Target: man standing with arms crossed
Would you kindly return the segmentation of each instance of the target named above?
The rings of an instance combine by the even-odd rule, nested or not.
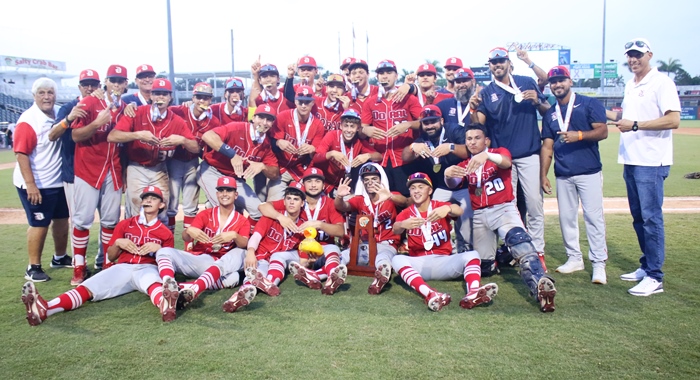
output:
[[[552,187],[547,177],[554,153],[555,161],[554,168],[555,172],[560,226],[564,244],[568,258],[567,262],[555,270],[561,273],[571,273],[585,269],[579,242],[578,209],[580,200],[583,206],[583,212],[589,244],[589,258],[593,266],[592,282],[598,284],[606,284],[605,262],[608,256],[605,235],[605,222],[603,213],[602,168],[598,146],[598,141],[607,138],[608,133],[604,106],[596,99],[576,94],[571,89],[572,83],[568,69],[563,66],[555,66],[548,73],[550,87],[557,100],[557,104],[548,110],[543,120],[541,157],[541,178],[543,191],[552,195]]]
[[[664,192],[663,183],[669,173],[673,160],[672,129],[678,128],[680,123],[680,102],[675,85],[672,80],[650,65],[653,54],[648,41],[642,38],[636,38],[625,44],[628,65],[634,74],[634,78],[627,82],[622,106],[623,114],[607,111],[608,118],[614,120],[611,124],[616,125],[621,132],[618,163],[624,164],[623,176],[625,180],[634,229],[637,235],[641,250],[640,267],[636,271],[622,275],[621,279],[627,281],[642,281],[628,291],[631,295],[642,296],[663,292],[663,275],[662,268],[665,257],[665,236],[662,209]]]
[[[525,76],[514,76],[510,74],[512,64],[506,48],[496,47],[489,52],[489,67],[495,79],[479,93],[475,93],[470,100],[471,122],[487,125],[490,139],[493,143],[493,147],[506,147],[513,156],[513,189],[520,183],[525,195],[528,216],[527,228],[546,272],[544,261],[544,222],[543,197],[539,179],[540,171],[540,163],[539,154],[541,146],[541,137],[537,119],[537,111],[542,115],[549,109],[549,105],[533,79]]]

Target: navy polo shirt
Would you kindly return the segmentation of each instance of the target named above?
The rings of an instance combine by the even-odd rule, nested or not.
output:
[[[444,99],[437,104],[437,106],[441,111],[443,120],[445,124],[451,123],[459,126],[458,111],[459,104],[457,103],[457,99],[453,97],[453,98]],[[463,120],[464,124],[463,130],[464,130],[466,134],[466,126],[471,123],[470,119],[469,102],[461,105],[462,110],[466,110],[466,115]]]
[[[72,138],[72,128],[68,128],[61,136],[61,153],[62,163],[61,167],[62,171],[61,178],[63,182],[70,183],[74,183],[74,163],[75,147],[76,145]],[[76,98],[70,102],[64,104],[58,111],[56,120],[59,121],[64,119],[78,103],[80,99]]]
[[[451,166],[459,164],[463,160],[451,153],[445,156],[439,158],[439,162],[441,166],[440,170],[436,173],[434,171],[434,162],[432,158],[423,158],[419,157],[409,164],[412,172],[422,172],[428,174],[435,188],[449,189],[444,182],[444,173],[445,169]],[[457,124],[444,124],[445,134],[443,140],[437,144],[446,143],[453,143],[457,145],[464,145],[466,140],[465,129]],[[425,143],[428,139],[427,134],[421,133],[419,137],[414,141],[417,143]]]
[[[132,94],[124,95],[121,99],[125,104],[136,103],[137,106],[141,106],[143,105],[138,94],[138,89],[137,92]]]
[[[554,171],[556,177],[567,177],[581,175],[595,174],[602,170],[598,142],[584,140],[571,143],[562,143],[557,132],[561,131],[554,105],[547,112],[543,118],[542,139],[551,139],[555,142],[553,146],[554,156]],[[605,109],[600,100],[577,94],[575,100],[568,131],[591,131],[593,123],[607,123]],[[562,118],[566,117],[568,105],[561,107]]]
[[[504,147],[510,151],[513,159],[526,157],[539,153],[541,145],[541,137],[538,125],[537,114],[537,108],[529,101],[515,102],[514,95],[497,86],[494,79],[487,87],[483,88],[480,94],[482,101],[477,110],[485,115],[491,141],[491,148]],[[533,90],[537,91],[540,102],[545,102],[546,98],[540,91],[535,81],[530,77],[514,75],[514,80],[520,91]]]

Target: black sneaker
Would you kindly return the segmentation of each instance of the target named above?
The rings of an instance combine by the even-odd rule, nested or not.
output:
[[[40,265],[31,265],[29,269],[25,273],[25,279],[29,281],[36,282],[45,282],[50,280],[50,278],[43,270]]]
[[[60,258],[61,259],[56,259],[54,255],[52,258],[50,265],[51,268],[71,268],[73,267],[72,262],[72,258],[71,256],[67,254]]]

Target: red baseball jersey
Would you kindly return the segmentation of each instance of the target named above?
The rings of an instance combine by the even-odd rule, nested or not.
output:
[[[451,232],[451,226],[450,222],[451,218],[447,217],[431,223],[431,232],[433,243],[432,248],[428,249],[424,246],[426,239],[421,228],[406,230],[408,242],[409,256],[442,255],[449,255],[452,253]],[[416,206],[412,205],[399,213],[396,219],[396,223],[415,217],[426,219],[429,213],[428,211],[424,212],[419,212]],[[450,202],[444,202],[431,200],[431,206],[433,210],[444,205],[450,206]]]
[[[325,97],[323,98],[316,98],[314,107],[311,111],[322,124],[325,132],[340,130],[340,118],[344,111],[345,111],[340,101],[338,101],[336,106],[330,107],[325,107]]]
[[[295,94],[298,91],[299,87],[303,85],[304,84],[300,82],[295,84],[294,85]],[[326,87],[324,86],[321,91],[321,98],[325,98],[326,94],[327,96]],[[315,92],[316,90],[315,82],[313,83],[308,83],[307,86],[311,87]]]
[[[248,113],[248,107],[240,107],[240,113],[233,112],[232,111],[230,115],[227,110],[227,102],[224,102],[211,105],[212,114],[218,119],[221,125],[225,125],[232,122],[243,122],[247,121]]]
[[[373,215],[376,220],[375,235],[376,242],[388,242],[397,249],[400,243],[400,236],[393,233],[392,229],[394,221],[398,215],[395,204],[390,200],[377,203],[372,203],[372,209],[369,208],[365,202],[364,197],[358,195],[349,199],[348,202],[354,211],[360,214],[367,215]],[[393,194],[399,194],[397,191]]]
[[[235,231],[242,236],[249,237],[251,229],[249,220],[239,213],[233,210],[223,226],[220,221],[219,214],[220,206],[209,208],[198,213],[190,225],[203,231],[211,238],[223,232]],[[218,251],[214,251],[211,243],[205,243],[197,241],[194,245],[191,251],[194,255],[208,254],[216,259],[220,258],[232,249],[236,248],[235,240],[223,245]]]
[[[118,122],[115,129],[126,132],[149,131],[160,140],[172,135],[181,135],[187,139],[194,140],[195,138],[184,120],[171,112],[167,112],[165,119],[153,122],[151,118],[151,105],[145,105],[137,108],[135,117],[124,116]],[[126,144],[126,150],[129,160],[144,166],[153,166],[173,156],[176,147],[162,147],[151,145],[136,140]]]
[[[261,162],[268,166],[278,166],[277,157],[273,154],[270,144],[269,139],[266,135],[261,143],[252,140],[255,131],[252,123],[244,122],[234,122],[212,129],[222,140],[225,143],[236,150],[236,154],[253,162]],[[229,176],[235,176],[229,157],[211,149],[207,149],[202,158],[210,165],[214,167],[223,174]],[[244,162],[244,170],[249,166],[249,162]]]
[[[82,179],[96,189],[100,189],[107,174],[111,175],[115,190],[122,188],[122,169],[120,159],[120,149],[117,144],[107,142],[107,136],[115,126],[124,116],[123,112],[125,107],[124,101],[121,106],[110,110],[111,116],[110,122],[98,128],[90,138],[76,144],[74,161],[79,165],[74,165],[75,175]],[[100,112],[108,107],[105,101],[91,95],[82,99],[80,103],[84,105],[82,109],[86,112],[86,116],[75,120],[72,124],[72,129],[79,129],[85,127],[95,120]]]
[[[138,223],[140,216],[136,216],[120,221],[117,225],[108,246],[113,246],[117,239],[125,238],[130,240],[139,247],[147,243],[153,242],[163,247],[174,248],[174,238],[172,233],[166,226],[156,219],[154,224],[150,226]],[[117,264],[150,264],[157,265],[155,258],[156,252],[151,252],[146,255],[136,255],[123,250],[117,260]]]
[[[256,251],[256,256],[257,260],[268,260],[273,253],[278,252],[287,251],[295,249],[304,237],[302,233],[293,234],[287,233],[278,221],[277,221],[264,216],[258,221],[252,234],[258,233],[262,238]],[[305,221],[298,217],[297,222],[297,227]]]
[[[377,103],[378,96],[372,96],[367,101],[362,110],[361,119],[363,125],[370,125],[378,128],[384,131],[388,131],[392,126],[408,121],[419,120],[422,108],[415,96],[407,96],[400,102],[389,101],[385,98],[381,98],[381,102]],[[418,130],[410,129],[399,136],[380,139],[369,139],[376,150],[383,155],[381,165],[386,168],[390,160],[394,168],[403,165],[402,154],[403,149],[412,143],[419,134]]]
[[[282,89],[278,89],[278,95],[277,99],[273,100],[269,98],[263,98],[263,92],[254,100],[257,107],[263,104],[268,104],[272,107],[276,109],[277,116],[283,111],[296,108],[294,102],[290,102],[284,98],[284,87],[280,88]]]
[[[513,201],[514,198],[511,180],[511,168],[505,169],[500,169],[496,164],[491,161],[487,160],[480,171],[471,174],[464,178],[461,187],[468,186],[469,190],[472,207],[475,210]],[[511,153],[505,148],[490,148],[487,152],[500,154],[511,159]],[[471,158],[457,164],[462,167],[466,168]],[[478,181],[478,172],[481,176],[481,182]]]
[[[352,94],[350,90],[346,95],[351,97],[351,102],[349,108],[354,110],[360,114],[361,114],[364,106],[369,98],[378,95],[378,87],[374,85],[369,85],[369,91],[363,95],[355,97],[355,100],[352,100]]]
[[[338,130],[334,130],[326,133],[318,146],[316,146],[316,153],[313,160],[313,166],[319,168],[324,172],[326,184],[337,186],[345,174],[345,167],[333,158],[327,161],[326,154],[330,151],[335,151],[342,152],[341,147],[342,131]],[[361,154],[376,152],[374,148],[370,145],[369,141],[356,138],[354,142],[349,146],[345,144],[346,154],[350,162],[356,157]]]
[[[419,94],[416,96],[420,96],[422,103],[419,99],[419,103],[426,105],[433,104],[437,105],[440,101],[454,97],[454,94],[450,93],[448,93],[436,92],[435,97],[432,101],[433,102],[428,102],[428,100],[425,95],[419,90]]]
[[[221,125],[220,124],[219,119],[215,117],[212,112],[212,117],[205,117],[200,120],[196,120],[190,109],[190,108],[184,105],[174,106],[169,107],[170,111],[184,119],[192,134],[196,139],[201,150],[207,147],[201,138],[204,133]],[[181,146],[177,146],[173,158],[182,161],[189,161],[199,156],[189,152]]]
[[[322,195],[319,200],[316,206],[313,210],[309,209],[306,203],[302,209],[299,218],[304,222],[311,220],[316,220],[331,224],[343,224],[345,221],[344,217],[336,210],[333,199],[329,198],[328,196]],[[334,238],[328,235],[323,230],[317,230],[317,239],[321,245],[334,244]],[[271,202],[269,203],[279,212],[284,214],[285,208],[283,199]],[[318,210],[318,214],[316,216],[316,210]]]
[[[299,129],[301,136],[297,136],[293,119],[294,114],[296,110],[291,109],[278,114],[275,123],[268,133],[273,138],[277,140],[286,140],[290,142],[297,148],[304,143],[317,147],[322,140],[324,131],[323,126],[320,121],[311,114],[309,116],[310,124],[307,128],[307,123],[299,122]],[[313,157],[310,155],[299,156],[290,154],[280,150],[276,150],[276,154],[280,169],[281,174],[289,172],[295,180],[299,180]],[[305,139],[300,142],[305,133],[306,135]]]

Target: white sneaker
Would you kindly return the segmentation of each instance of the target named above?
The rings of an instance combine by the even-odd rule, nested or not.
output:
[[[640,281],[646,277],[646,272],[640,268],[639,268],[633,272],[624,274],[620,276],[620,279],[624,281],[632,281],[636,282]]]
[[[567,262],[557,268],[556,271],[557,272],[565,274],[572,273],[577,271],[584,270],[584,261],[580,258],[576,258],[570,257]]]
[[[592,277],[592,283],[597,284],[607,284],[607,279],[605,267],[606,266],[605,262],[593,262],[592,265],[593,270]]]
[[[648,296],[654,294],[663,292],[663,282],[660,282],[646,275],[637,285],[627,291],[632,295],[639,296]]]

